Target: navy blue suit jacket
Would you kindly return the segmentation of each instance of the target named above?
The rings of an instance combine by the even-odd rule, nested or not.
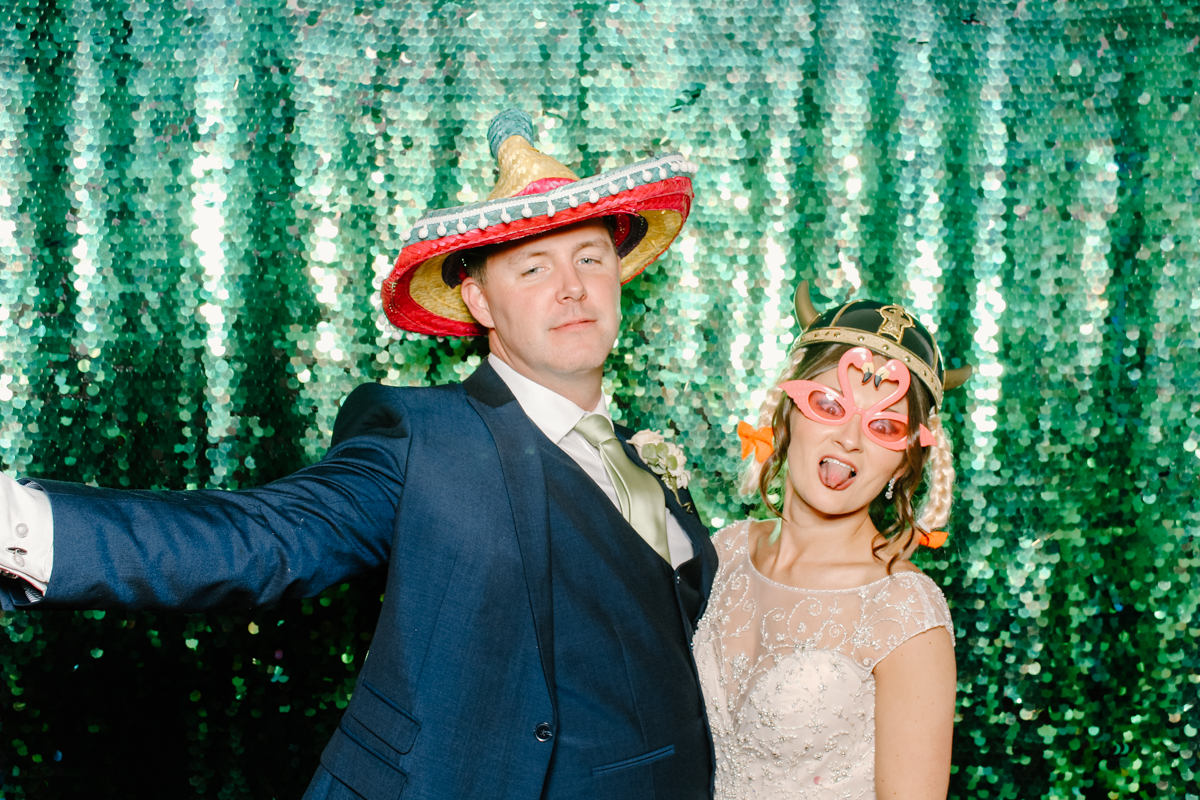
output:
[[[271,604],[285,597],[310,596],[375,566],[388,563],[388,583],[376,635],[344,719],[326,751],[306,798],[539,798],[552,783],[561,703],[557,692],[555,628],[570,630],[572,621],[555,615],[548,474],[546,440],[486,363],[466,383],[418,390],[362,385],[347,398],[335,424],[332,446],[322,462],[266,486],[242,491],[147,492],[106,490],[38,479],[52,500],[56,563],[42,606],[200,609]],[[592,778],[558,782],[551,795],[689,799],[707,795],[711,784],[712,752],[670,742],[671,730],[705,731],[702,699],[687,648],[711,587],[717,559],[703,524],[666,490],[666,502],[691,540],[696,557],[673,572],[655,555],[672,621],[665,629],[653,611],[622,605],[631,586],[598,586],[597,595],[612,603],[621,625],[655,626],[656,640],[598,626],[588,631],[598,654],[622,653],[621,661],[582,666],[603,676],[617,671],[625,690],[610,730],[589,731]],[[591,481],[571,511],[611,520],[612,504]],[[679,690],[666,693],[655,683],[672,664]],[[583,698],[583,704],[609,702],[609,698]]]

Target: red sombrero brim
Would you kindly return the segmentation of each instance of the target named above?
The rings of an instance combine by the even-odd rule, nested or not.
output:
[[[418,223],[381,288],[382,306],[389,320],[399,328],[429,335],[464,337],[486,333],[486,329],[473,319],[463,303],[458,288],[447,285],[441,275],[444,258],[457,251],[529,237],[579,222],[619,214],[639,214],[648,224],[646,235],[622,260],[622,284],[632,279],[663,253],[679,233],[690,211],[692,196],[690,176],[678,175],[644,183],[600,197],[588,188],[608,179],[604,175],[559,187],[552,192],[508,199],[507,206],[524,204],[523,211],[529,212],[531,204],[545,206],[547,196],[561,197],[577,186],[582,202],[571,194],[571,203],[556,211],[551,202],[547,214],[510,216],[511,220],[489,225],[483,212],[493,215],[495,203],[449,210],[441,217],[434,214]],[[451,214],[461,232],[423,240],[418,232],[425,233]],[[666,166],[677,172],[690,172],[695,168],[676,155]],[[465,215],[479,215],[480,226],[463,229]],[[650,173],[649,168],[637,174],[644,176]]]

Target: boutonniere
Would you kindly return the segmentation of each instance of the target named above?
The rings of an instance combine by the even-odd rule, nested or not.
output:
[[[680,447],[668,441],[657,431],[642,430],[630,437],[629,442],[637,451],[640,458],[653,472],[660,476],[679,502],[679,490],[687,488],[691,475],[686,468],[686,459]]]

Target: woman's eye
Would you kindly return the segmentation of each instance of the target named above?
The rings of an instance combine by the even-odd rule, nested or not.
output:
[[[820,411],[832,417],[840,417],[844,415],[844,410],[836,398],[827,394],[818,393],[813,398],[814,404]]]
[[[894,420],[886,419],[878,419],[873,421],[869,424],[869,428],[877,434],[891,439],[895,439],[905,435],[907,431],[906,426]]]

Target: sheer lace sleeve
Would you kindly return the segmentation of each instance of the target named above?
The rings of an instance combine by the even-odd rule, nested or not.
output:
[[[744,543],[744,537],[752,521],[747,519],[733,523],[713,534],[711,541],[718,554],[720,569],[727,572],[733,565],[735,555],[740,552]]]
[[[901,644],[919,634],[937,627],[945,627],[954,641],[953,626],[949,610],[941,590],[927,575],[915,572],[901,572],[870,586],[871,592],[862,597],[861,620],[851,641],[853,650],[847,654],[866,669],[871,669]]]

